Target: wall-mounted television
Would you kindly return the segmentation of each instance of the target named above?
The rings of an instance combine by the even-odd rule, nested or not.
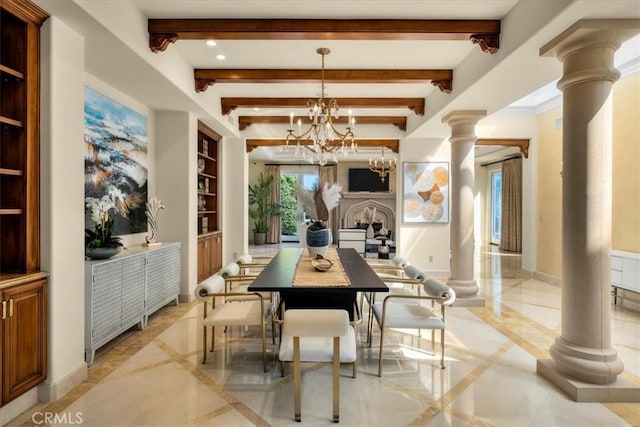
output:
[[[381,180],[379,174],[368,169],[360,168],[349,168],[348,175],[348,192],[389,192],[389,178],[388,175],[383,183]]]

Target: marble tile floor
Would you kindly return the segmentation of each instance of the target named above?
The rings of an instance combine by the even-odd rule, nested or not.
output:
[[[362,345],[359,349],[357,379],[350,378],[350,366],[342,370],[340,426],[640,426],[640,404],[575,403],[535,373],[536,358],[549,358],[548,349],[560,330],[560,288],[525,277],[520,270],[519,257],[480,250],[476,257],[477,278],[486,301],[485,308],[452,308],[447,310],[446,370],[439,369],[438,354],[432,354],[429,331],[420,336],[414,331],[393,331],[386,336],[383,378],[377,378],[379,332],[375,334],[372,348]],[[32,408],[11,422],[9,426],[33,425],[32,416],[35,412],[81,414],[83,426],[294,426],[291,369],[288,365],[284,379],[274,360],[276,348],[269,344],[270,371],[263,374],[258,328],[232,328],[225,333],[218,331],[215,352],[201,365],[201,303],[167,306],[151,319],[146,330],[126,333],[98,353],[96,362],[89,370],[89,378],[58,401]],[[323,364],[304,364],[302,383],[302,422],[306,425],[331,425],[331,367]],[[620,304],[612,307],[612,341],[625,365],[624,377],[640,386],[640,313]],[[272,254],[278,247],[252,248],[252,253]],[[364,324],[359,331],[360,340],[365,338]]]

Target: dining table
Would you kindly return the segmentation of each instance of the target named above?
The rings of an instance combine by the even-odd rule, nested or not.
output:
[[[308,309],[321,308],[344,309],[348,312],[352,322],[360,319],[360,310],[357,303],[357,292],[389,292],[388,287],[359,253],[354,248],[330,248],[327,258],[332,260],[334,264],[328,272],[316,271],[311,267],[311,258],[305,248],[282,248],[248,287],[248,292],[277,292],[280,296],[280,309]]]

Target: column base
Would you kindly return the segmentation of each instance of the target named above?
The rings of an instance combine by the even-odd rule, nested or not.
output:
[[[566,377],[556,369],[555,362],[551,359],[538,359],[536,373],[544,378],[561,390],[573,400],[577,402],[620,402],[635,403],[640,402],[640,387],[622,378],[618,378],[612,383],[604,385],[586,383]]]
[[[468,297],[458,298],[456,295],[456,299],[452,305],[451,303],[451,307],[486,307],[485,299],[480,297]]]
[[[457,298],[461,298],[474,297],[479,293],[479,288],[475,280],[464,280],[449,278],[447,285],[452,288],[455,292]]]

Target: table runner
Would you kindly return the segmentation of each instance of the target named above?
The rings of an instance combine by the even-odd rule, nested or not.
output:
[[[350,282],[348,277],[344,270],[339,257],[335,248],[329,248],[325,257],[333,262],[333,265],[329,271],[325,272],[319,272],[312,266],[310,257],[307,248],[304,249],[297,263],[292,285],[295,287],[342,287],[349,286]]]

